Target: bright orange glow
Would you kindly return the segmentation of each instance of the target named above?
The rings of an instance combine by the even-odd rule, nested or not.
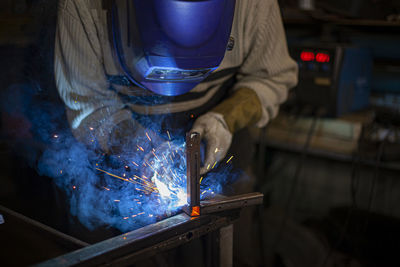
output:
[[[192,215],[192,217],[195,216],[200,216],[200,207],[198,206],[194,206],[196,207],[192,207],[191,217]]]

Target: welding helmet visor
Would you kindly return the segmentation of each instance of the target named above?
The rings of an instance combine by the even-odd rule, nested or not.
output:
[[[180,95],[189,91],[208,76],[211,72],[218,68],[225,54],[231,31],[235,7],[235,0],[113,0],[111,16],[112,39],[118,61],[124,73],[131,82],[137,86],[150,90],[157,94],[171,96]]]

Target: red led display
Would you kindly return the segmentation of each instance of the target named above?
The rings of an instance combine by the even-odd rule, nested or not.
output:
[[[323,53],[317,53],[317,54],[315,58],[316,61],[320,63],[327,63],[330,61],[330,57],[329,54]]]
[[[302,51],[300,55],[300,59],[303,61],[314,61],[315,57],[315,54],[313,52],[307,51]]]

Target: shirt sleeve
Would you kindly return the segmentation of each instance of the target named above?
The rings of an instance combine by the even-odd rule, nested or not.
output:
[[[103,65],[103,57],[94,21],[88,8],[76,6],[78,1],[61,0],[59,4],[57,29],[55,47],[55,75],[58,92],[66,106],[66,111],[70,126],[75,137],[80,141],[86,144],[97,142],[104,151],[108,151],[110,136],[117,125],[128,125],[121,122],[132,120],[131,126],[134,122],[131,112],[124,105],[116,93],[109,89],[109,84],[106,77]]]
[[[298,66],[289,56],[285,34],[278,4],[276,0],[260,0],[253,11],[256,15],[254,17],[246,27],[248,32],[244,35],[250,40],[248,54],[239,71],[238,76],[238,80],[233,89],[248,88],[255,91],[262,105],[262,114],[261,118],[256,125],[261,128],[266,125],[270,119],[276,117],[279,109],[279,105],[287,99],[288,90],[297,84]]]

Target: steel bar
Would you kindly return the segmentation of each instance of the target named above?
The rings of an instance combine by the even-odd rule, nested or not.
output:
[[[154,255],[160,252],[173,248],[228,225],[232,224],[239,216],[239,210],[234,210],[216,215],[208,215],[196,217],[191,217],[184,213],[172,217],[151,225],[146,226],[134,231],[109,239],[93,245],[50,260],[36,266],[97,266],[106,265],[123,266],[130,265],[134,262]]]
[[[254,205],[259,205],[263,203],[263,194],[257,192],[253,193],[245,194],[233,196],[231,197],[219,196],[210,200],[201,201],[200,208],[200,212],[202,215],[206,214],[210,214],[227,210],[236,209]]]
[[[234,225],[232,224],[219,229],[219,248],[220,252],[219,259],[219,266],[222,267],[231,267],[233,264],[233,239]]]
[[[184,207],[184,211],[191,216],[199,216],[200,214],[200,159],[200,142],[201,138],[199,133],[194,132],[190,132],[186,134],[186,150],[187,172],[187,198],[188,206]]]
[[[6,224],[10,217],[22,224],[24,227],[28,227],[36,232],[40,233],[40,234],[58,242],[60,244],[71,250],[74,250],[89,246],[89,244],[78,239],[65,234],[57,230],[25,216],[0,205],[0,214],[2,214],[4,218]]]

